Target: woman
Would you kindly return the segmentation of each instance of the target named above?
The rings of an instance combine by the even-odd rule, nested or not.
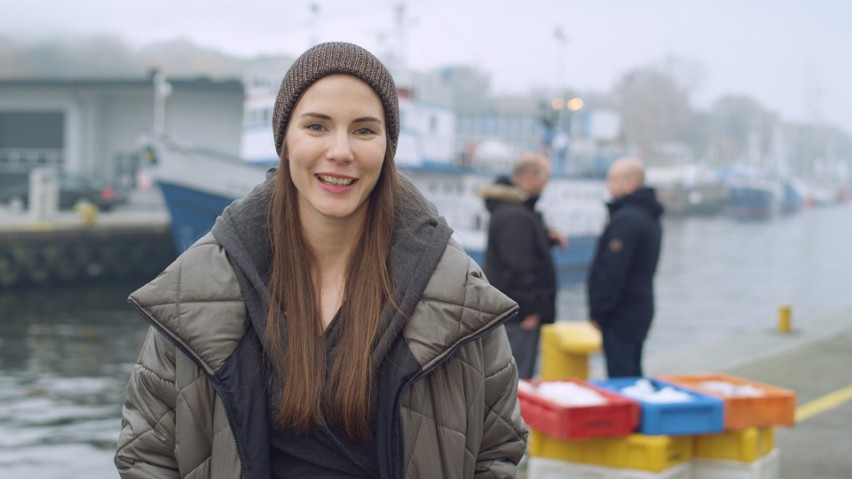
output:
[[[130,301],[152,325],[131,376],[115,462],[123,477],[252,478],[307,477],[455,478],[514,477],[516,464],[524,453],[527,431],[519,416],[516,395],[517,373],[502,324],[516,314],[517,305],[486,282],[479,268],[450,237],[452,231],[427,202],[396,172],[393,158],[400,129],[396,88],[387,69],[365,49],[346,43],[318,44],[299,57],[284,77],[275,105],[273,129],[281,167],[250,195],[227,208],[210,233],[198,241],[153,281],[131,295]]]

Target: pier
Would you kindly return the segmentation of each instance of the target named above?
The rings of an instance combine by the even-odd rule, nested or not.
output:
[[[153,277],[176,257],[169,231],[168,212],[160,210],[117,210],[112,212],[82,211],[59,212],[42,219],[36,219],[24,212],[0,212],[0,288],[29,287],[47,284],[60,284],[141,276]]]

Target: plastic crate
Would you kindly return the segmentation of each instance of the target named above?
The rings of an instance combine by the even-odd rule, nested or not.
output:
[[[775,449],[758,460],[751,462],[731,461],[700,458],[692,459],[692,479],[780,479],[780,453]]]
[[[705,374],[703,375],[672,375],[658,376],[662,381],[687,387],[711,395],[722,398],[725,402],[725,429],[736,430],[752,427],[787,426],[795,424],[796,395],[794,391],[724,374]],[[762,392],[763,396],[731,396],[715,390],[702,387],[701,384],[708,381],[721,381],[736,385],[754,387]]]
[[[558,381],[571,383],[597,392],[607,400],[607,404],[588,406],[566,406],[530,391],[520,388],[518,391],[521,415],[529,427],[548,436],[559,439],[583,439],[593,437],[614,437],[625,436],[635,431],[639,421],[640,408],[637,402],[608,390],[580,380],[567,379]],[[525,381],[531,385],[536,387],[546,381]]]
[[[706,434],[721,432],[724,428],[724,401],[720,398],[699,392],[693,389],[669,383],[664,383],[655,379],[635,377],[596,380],[591,383],[613,391],[617,393],[641,379],[647,379],[658,389],[665,386],[670,386],[691,396],[692,401],[665,403],[656,403],[638,400],[641,410],[639,432],[648,435],[683,435]]]
[[[552,438],[531,429],[528,444],[528,455],[532,458],[545,458],[590,465],[597,465],[615,468],[624,468],[655,472],[661,472],[692,459],[692,437],[654,436],[634,434],[621,438],[591,438],[583,440],[561,440]]]
[[[641,470],[590,465],[543,458],[529,458],[526,478],[531,479],[564,479],[568,478],[575,479],[691,479],[691,463],[682,463],[659,472],[653,472]]]
[[[694,436],[694,456],[703,458],[749,462],[755,461],[775,449],[774,438],[774,429],[770,427],[762,428],[752,427],[736,431],[726,431],[718,434]]]

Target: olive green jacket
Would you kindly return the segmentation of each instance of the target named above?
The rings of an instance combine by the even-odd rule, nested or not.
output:
[[[238,282],[222,248],[209,233],[184,253],[157,278],[131,295],[130,302],[152,324],[129,382],[115,461],[122,478],[269,478],[269,435],[259,345],[250,323]],[[487,283],[478,267],[453,240],[449,242],[412,315],[402,330],[404,354],[415,361],[416,369],[378,392],[389,391],[391,397],[379,400],[375,416],[388,419],[379,422],[377,434],[382,478],[515,478],[516,465],[525,452],[527,431],[518,411],[516,368],[502,324],[518,311],[514,302]]]

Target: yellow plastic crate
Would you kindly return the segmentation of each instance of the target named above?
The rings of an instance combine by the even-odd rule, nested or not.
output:
[[[770,427],[759,428],[751,427],[738,431],[728,431],[716,434],[694,436],[694,456],[702,458],[751,462],[765,455],[774,449],[774,428]]]
[[[574,441],[554,439],[531,429],[528,446],[528,454],[532,457],[540,457],[585,464],[593,464],[615,468],[628,468],[656,472],[660,472],[690,460],[693,456],[693,438],[689,436],[674,436],[633,434],[620,438],[592,438]]]

